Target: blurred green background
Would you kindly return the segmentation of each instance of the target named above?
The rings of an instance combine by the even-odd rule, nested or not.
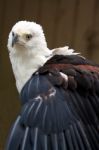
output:
[[[49,49],[50,48],[51,49],[55,47],[63,46],[67,45],[81,53],[88,58],[98,63],[99,61],[99,0],[0,0],[0,150],[3,150],[8,133],[12,123],[15,119],[17,115],[20,110],[20,104],[19,97],[18,93],[16,89],[15,82],[8,55],[7,46],[8,33],[9,33],[12,27],[17,21],[22,20],[27,20],[34,21],[41,24],[43,26],[45,33]]]

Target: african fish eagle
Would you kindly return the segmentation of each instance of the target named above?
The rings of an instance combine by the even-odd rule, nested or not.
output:
[[[5,149],[8,150],[99,150],[99,66],[83,57],[79,54],[74,52],[74,50],[67,47],[58,48],[51,50],[47,47],[47,43],[44,35],[42,27],[34,22],[24,21],[19,21],[13,26],[8,39],[8,45],[9,55],[16,81],[16,85],[20,96],[22,106],[21,111],[19,114],[10,131]]]

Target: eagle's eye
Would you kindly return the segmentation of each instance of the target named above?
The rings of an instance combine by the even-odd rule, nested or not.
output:
[[[26,34],[26,40],[30,40],[32,37],[32,35],[30,34]]]

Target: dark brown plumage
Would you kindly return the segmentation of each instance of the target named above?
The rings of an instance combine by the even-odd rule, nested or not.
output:
[[[7,145],[6,150],[66,150],[99,150],[99,69],[98,65],[94,64],[78,55],[73,55],[69,56],[55,56],[52,58],[32,76],[22,89],[20,96],[22,104],[22,108],[21,112],[12,128],[12,131],[9,136]]]

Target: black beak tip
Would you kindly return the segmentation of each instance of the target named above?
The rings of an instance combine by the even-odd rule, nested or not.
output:
[[[16,36],[13,36],[12,41],[12,47],[14,47],[14,46],[18,41],[18,35],[14,35]]]

